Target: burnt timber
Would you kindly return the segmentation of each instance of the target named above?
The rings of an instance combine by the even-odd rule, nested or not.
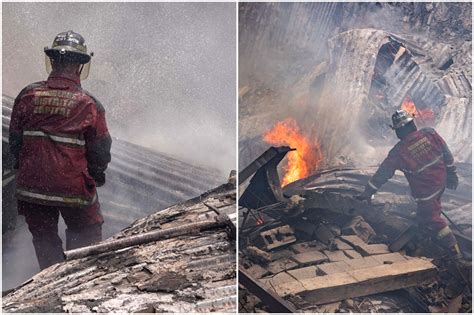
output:
[[[118,234],[112,237],[109,241],[116,241],[154,231],[177,229],[187,224],[212,221],[223,214],[230,219],[231,223],[210,225],[198,231],[191,229],[186,233],[158,241],[141,244],[56,264],[42,271],[3,297],[2,308],[3,312],[119,312],[181,312],[234,312],[236,305],[236,286],[235,228],[228,225],[236,225],[235,204],[235,185],[228,183],[195,198],[160,211],[138,220]]]

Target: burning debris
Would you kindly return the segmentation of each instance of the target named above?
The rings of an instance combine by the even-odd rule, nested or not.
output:
[[[301,133],[300,129],[294,119],[286,119],[285,121],[277,122],[276,125],[263,136],[265,141],[270,144],[279,146],[283,145],[287,145],[297,150],[288,153],[287,165],[283,168],[285,173],[282,180],[282,187],[297,180],[305,177],[317,170],[323,158],[322,155],[320,145],[317,140],[318,139],[312,141]]]
[[[111,312],[232,312],[236,306],[235,267],[235,187],[231,182],[221,186],[198,197],[155,213],[136,221],[130,226],[108,240],[98,244],[65,253],[69,260],[49,267],[8,293],[3,297],[2,308],[3,312],[102,312],[106,313]],[[143,242],[151,233],[156,238]]]
[[[257,173],[276,174],[277,163],[289,149],[284,147],[270,149],[240,173],[241,185],[245,189],[240,198],[239,263],[239,311],[244,312],[402,312],[469,311],[471,304],[470,292],[466,291],[463,297],[453,302],[450,295],[450,272],[447,268],[445,258],[439,256],[440,251],[435,242],[425,236],[415,235],[409,210],[416,207],[399,175],[387,185],[371,204],[358,201],[352,197],[362,190],[372,170],[342,168],[323,170],[286,186],[281,191],[278,185],[264,183]],[[464,234],[471,229],[465,226],[456,232],[465,257],[471,257],[471,239]],[[456,192],[450,195],[446,201],[447,215],[455,217],[452,207],[463,203],[463,193]],[[248,197],[258,191],[262,199],[258,201]],[[272,187],[264,193],[258,187]],[[463,220],[455,220],[452,225],[456,226]],[[265,205],[262,200],[275,200]],[[466,180],[461,185],[471,185]],[[251,179],[251,170],[256,173]]]

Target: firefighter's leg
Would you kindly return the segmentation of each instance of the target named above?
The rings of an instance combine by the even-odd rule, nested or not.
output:
[[[19,214],[24,215],[30,231],[33,237],[33,243],[36,255],[39,265],[42,270],[54,264],[64,260],[62,242],[58,234],[58,226],[59,212],[58,208],[54,207],[39,205],[18,200],[18,206]]]
[[[431,209],[431,214],[430,221],[428,224],[433,233],[433,238],[436,242],[444,251],[444,257],[442,262],[450,276],[447,276],[446,290],[447,296],[453,298],[460,295],[468,284],[461,266],[461,260],[462,256],[456,239],[446,220],[441,217],[441,203],[440,196],[431,201],[428,205]]]
[[[102,241],[102,230],[103,218],[100,211],[100,205],[97,201],[94,205],[88,208],[66,208],[62,209],[61,213],[67,226],[66,233],[66,249],[68,250],[87,246]]]

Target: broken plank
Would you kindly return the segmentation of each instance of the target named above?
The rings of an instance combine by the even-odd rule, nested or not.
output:
[[[258,281],[254,279],[249,275],[241,268],[239,268],[238,282],[242,285],[267,305],[270,312],[281,313],[295,313],[296,311],[295,307],[270,290]]]
[[[382,264],[392,264],[396,262],[406,261],[407,260],[404,256],[397,252],[395,253],[393,253],[378,255],[371,256],[372,258],[376,260]]]
[[[310,303],[323,304],[338,301],[345,299],[369,295],[419,285],[422,283],[435,279],[437,275],[437,269],[431,262],[421,259],[414,259],[387,265],[381,265],[366,269],[350,271],[298,281],[292,281],[281,285],[275,288],[276,292],[281,296],[285,297],[291,294],[299,296]]]
[[[367,244],[359,237],[355,235],[343,235],[339,237],[344,241],[348,243],[352,246],[363,256],[367,256],[381,254],[390,253],[390,252],[387,245],[383,244]]]
[[[294,279],[292,276],[285,272],[280,272],[278,274],[260,279],[258,280],[261,281],[266,286],[270,288],[283,284],[289,281],[293,281]]]
[[[343,261],[338,261],[340,262],[336,262],[321,264],[317,266],[318,270],[317,273],[322,276],[327,275],[333,274],[340,273],[350,270],[350,266],[346,263]]]
[[[299,280],[312,278],[317,276],[316,271],[317,271],[317,267],[315,266],[307,266],[309,267],[305,267],[291,270],[287,271],[290,275]]]
[[[330,262],[333,262],[351,260],[349,259],[352,259],[345,255],[343,251],[333,251],[325,250],[324,253],[329,259]]]
[[[319,251],[315,250],[311,251],[310,251],[299,254],[294,255],[292,258],[296,263],[301,264],[315,264],[327,261],[328,257]]]
[[[353,249],[349,250],[344,250],[345,255],[352,259],[355,259],[362,258],[362,254],[361,256],[356,250],[352,250]]]
[[[357,250],[361,253],[362,256],[366,256],[383,254],[390,253],[388,246],[384,244],[369,244],[371,245],[366,245],[358,247],[357,246]]]
[[[285,270],[293,268],[299,265],[295,262],[291,260],[286,258],[283,258],[268,264],[268,269],[271,273],[275,274]]]
[[[268,271],[259,265],[255,264],[250,267],[251,268],[245,269],[246,272],[252,276],[252,277],[257,279],[262,277],[266,275],[268,272]]]

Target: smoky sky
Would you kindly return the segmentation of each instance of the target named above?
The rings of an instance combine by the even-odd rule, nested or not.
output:
[[[101,101],[106,109],[109,128],[112,135],[177,157],[196,164],[218,168],[223,175],[235,168],[235,128],[236,120],[235,99],[236,57],[235,4],[231,3],[3,3],[2,41],[3,51],[2,85],[4,94],[15,97],[25,85],[46,79],[43,48],[51,45],[56,33],[72,30],[84,36],[89,51],[94,51],[89,78],[82,83],[83,87]]]

